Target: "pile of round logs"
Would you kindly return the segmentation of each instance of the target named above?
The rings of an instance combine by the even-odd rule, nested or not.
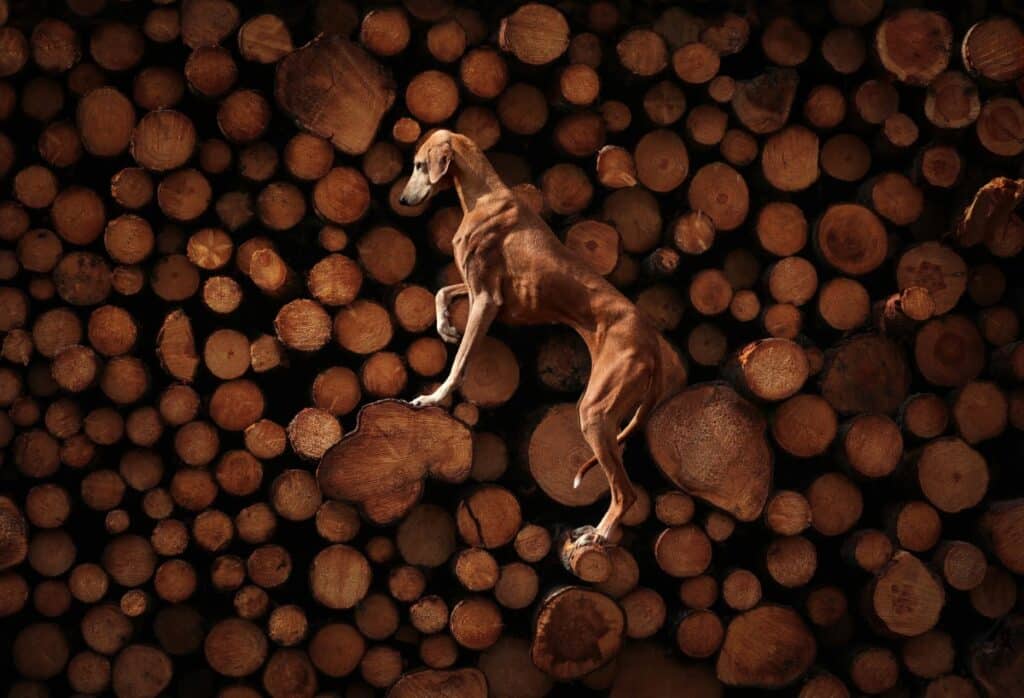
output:
[[[872,0],[470,2],[466,1],[0,0],[0,692],[3,696],[521,698],[592,695],[707,698],[777,689],[802,698],[1024,696],[1024,340],[1024,216],[1024,12],[1015,0],[894,3]],[[565,327],[495,328],[468,365],[465,383],[447,406],[415,410],[404,401],[435,387],[455,350],[435,333],[435,290],[459,281],[451,246],[462,213],[452,190],[414,207],[399,203],[417,143],[437,126],[467,134],[569,249],[633,300],[685,358],[690,383],[625,444],[625,462],[639,494],[612,546],[579,550],[565,544],[573,528],[598,521],[608,499],[600,467],[573,488],[574,473],[590,456],[574,404],[591,370],[583,343]],[[453,303],[454,325],[464,327],[467,301]]]

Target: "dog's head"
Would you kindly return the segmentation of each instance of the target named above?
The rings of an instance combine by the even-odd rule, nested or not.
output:
[[[413,172],[399,198],[400,203],[407,206],[414,206],[423,202],[433,191],[435,186],[448,172],[453,156],[451,131],[437,130],[426,138],[417,151],[414,160]]]

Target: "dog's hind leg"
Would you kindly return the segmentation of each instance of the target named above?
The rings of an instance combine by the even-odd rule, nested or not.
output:
[[[608,479],[611,498],[609,508],[594,531],[599,542],[605,542],[611,537],[625,512],[636,501],[636,493],[625,469],[621,453],[621,448],[616,439],[616,424],[606,415],[590,421],[583,428],[583,436],[592,449]]]
[[[643,402],[650,383],[649,376],[650,367],[633,357],[619,356],[609,367],[608,372],[592,374],[592,379],[579,403],[580,424],[583,436],[608,479],[611,498],[609,508],[595,530],[596,537],[604,542],[611,536],[625,512],[636,501],[636,493],[623,464],[622,449],[617,436],[621,422],[634,414]]]

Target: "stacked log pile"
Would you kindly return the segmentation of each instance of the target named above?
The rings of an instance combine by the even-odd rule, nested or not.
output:
[[[1014,1],[893,3],[874,0],[661,3],[657,2],[457,3],[452,0],[245,2],[236,0],[0,0],[0,678],[6,696],[493,696],[710,696],[783,688],[802,697],[1024,695],[1024,480],[1024,343],[1021,339],[1024,172],[1024,16]],[[639,495],[614,546],[574,556],[566,534],[600,518],[608,488],[597,467],[574,489],[572,477],[588,456],[574,404],[591,369],[583,344],[563,327],[493,328],[448,408],[413,409],[403,402],[435,386],[454,350],[436,334],[434,291],[458,280],[451,245],[461,214],[452,191],[412,208],[398,202],[417,142],[437,126],[468,134],[570,249],[629,296],[685,356],[690,381],[624,449]],[[462,298],[451,309],[460,328],[468,310]]]

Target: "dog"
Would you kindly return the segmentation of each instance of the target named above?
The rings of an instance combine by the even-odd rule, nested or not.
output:
[[[468,319],[448,376],[435,391],[414,399],[413,406],[434,406],[447,398],[463,379],[468,359],[496,319],[515,325],[565,324],[574,329],[583,339],[591,355],[591,375],[578,404],[581,433],[595,456],[580,466],[573,483],[576,488],[589,468],[599,463],[609,482],[611,504],[597,526],[575,531],[575,542],[604,544],[612,537],[622,517],[637,498],[624,466],[620,445],[643,424],[656,407],[686,385],[686,370],[679,356],[663,336],[622,293],[565,247],[539,215],[519,200],[494,170],[484,153],[471,138],[445,130],[437,130],[427,136],[415,154],[412,173],[398,201],[412,207],[426,200],[449,174],[460,200],[464,217],[453,238],[454,259],[464,282],[439,289],[436,295],[437,331],[446,342],[459,343],[459,334],[452,325],[449,308],[453,299],[467,294],[469,301]],[[619,432],[620,425],[631,417],[627,426]]]

